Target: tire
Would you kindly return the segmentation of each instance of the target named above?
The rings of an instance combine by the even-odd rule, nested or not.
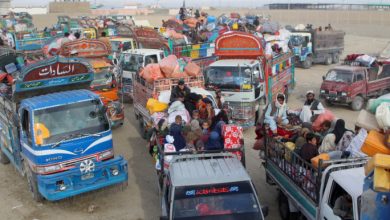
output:
[[[10,163],[10,160],[9,159],[1,149],[0,150],[0,163],[5,165]]]
[[[36,202],[41,202],[44,200],[43,196],[39,193],[37,181],[36,175],[33,173],[32,172],[29,166],[25,163],[24,168],[25,166],[26,178],[27,178],[28,186],[33,198]]]
[[[340,59],[340,55],[338,53],[334,53],[336,54],[333,54],[332,58],[332,62],[335,64],[339,63]]]
[[[305,69],[309,69],[312,65],[312,58],[311,56],[307,56],[305,60],[303,61],[302,62],[302,67]]]
[[[332,55],[329,54],[325,56],[325,59],[324,64],[327,65],[331,65],[333,61]]]
[[[138,121],[139,123],[140,134],[143,139],[146,139],[146,134],[145,130],[144,121],[142,117],[139,117]]]
[[[279,192],[278,200],[279,212],[280,216],[282,220],[290,220],[291,213],[290,213],[288,201],[287,197],[280,191]]]
[[[353,100],[351,104],[351,106],[352,110],[357,111],[359,111],[363,108],[364,104],[364,99],[360,96],[356,96]]]

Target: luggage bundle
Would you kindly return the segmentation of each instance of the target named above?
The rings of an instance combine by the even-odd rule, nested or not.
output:
[[[190,61],[186,63],[183,59],[179,59],[174,55],[170,55],[162,60],[159,64],[149,64],[140,72],[140,76],[145,79],[148,83],[152,83],[157,80],[165,78],[184,78],[190,76],[196,77],[201,75],[201,68],[196,64]]]

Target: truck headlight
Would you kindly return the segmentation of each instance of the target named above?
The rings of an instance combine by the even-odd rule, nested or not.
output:
[[[57,165],[43,166],[39,166],[35,167],[35,170],[37,174],[46,174],[55,173],[61,171],[63,169],[63,165],[61,164],[55,164]]]
[[[325,93],[325,90],[320,90],[320,93],[323,94]]]
[[[347,96],[347,93],[346,92],[342,92],[341,95],[343,96]]]
[[[112,149],[105,151],[101,153],[97,156],[97,160],[100,161],[108,159],[113,157],[114,155],[113,149]]]
[[[119,174],[119,170],[115,167],[114,167],[109,170],[111,170],[111,174],[114,176],[120,175]]]
[[[67,187],[65,186],[67,185],[61,184],[59,187],[60,192],[61,191],[65,191]]]

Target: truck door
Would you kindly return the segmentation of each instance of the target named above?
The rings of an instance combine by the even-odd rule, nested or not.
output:
[[[336,182],[331,178],[330,178],[326,187],[322,201],[321,200],[320,220],[335,220],[354,219],[354,211],[357,205],[354,201],[353,197],[343,188]]]
[[[254,96],[256,100],[261,99],[259,98],[264,97],[265,93],[265,87],[264,72],[263,72],[260,64],[256,64],[253,71],[253,83],[255,95]]]
[[[353,82],[351,85],[351,96],[352,98],[356,96],[357,95],[362,94],[364,97],[366,94],[366,90],[367,80],[365,76],[365,71],[361,70],[357,70],[359,71],[356,71],[353,78]]]
[[[21,109],[19,113],[20,114],[21,124],[21,132],[20,130],[21,138],[21,142],[23,146],[23,143],[29,146],[32,146],[32,127],[30,121],[31,116],[29,111],[26,109]]]

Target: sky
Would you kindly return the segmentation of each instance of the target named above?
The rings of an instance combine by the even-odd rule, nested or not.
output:
[[[224,7],[228,6],[233,7],[258,7],[264,4],[275,3],[327,3],[385,3],[390,4],[390,0],[216,0],[212,1],[208,0],[186,0],[187,7],[211,6],[218,7]],[[158,1],[160,5],[167,7],[178,7],[182,5],[183,0],[96,0],[97,4],[101,4],[109,6],[117,6],[125,4],[131,2],[136,2],[141,3],[145,5],[154,4]],[[21,6],[25,7],[30,6],[40,6],[47,5],[50,0],[11,0],[13,6]],[[95,0],[90,0],[91,3],[95,3]]]

